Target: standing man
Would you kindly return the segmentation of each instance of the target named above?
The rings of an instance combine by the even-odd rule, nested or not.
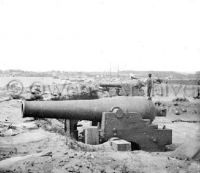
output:
[[[198,91],[197,96],[199,100],[200,98],[200,79],[198,82]]]
[[[197,99],[200,99],[200,80],[198,80],[197,85],[197,96],[193,98]]]
[[[147,84],[147,95],[149,100],[151,100],[151,93],[153,85],[153,81],[151,77],[152,77],[152,74],[148,74],[148,78],[146,82]]]

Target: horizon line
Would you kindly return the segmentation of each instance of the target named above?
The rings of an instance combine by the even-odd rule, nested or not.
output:
[[[61,70],[57,70],[55,69],[42,71],[38,70],[37,71],[33,70],[29,70],[17,69],[0,69],[0,71],[19,71],[30,72],[41,73],[54,72],[52,71],[59,72],[74,72],[81,73],[79,72],[85,73],[83,72],[88,73],[99,73],[110,72],[108,73],[112,72],[110,73],[126,72],[172,72],[181,73],[190,74],[194,74],[198,72],[200,72],[200,71],[182,71],[166,70],[133,70],[127,69],[129,70],[124,70],[112,71],[108,70],[102,71],[104,70],[100,71],[85,71],[87,70],[80,71],[74,70],[76,71],[69,70],[71,71]]]

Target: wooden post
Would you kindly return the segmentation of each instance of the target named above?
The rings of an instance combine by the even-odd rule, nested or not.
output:
[[[64,129],[67,136],[70,136],[71,131],[70,124],[70,120],[69,119],[65,119],[64,124]]]

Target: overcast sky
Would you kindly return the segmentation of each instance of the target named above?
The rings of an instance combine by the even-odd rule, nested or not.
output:
[[[109,71],[111,66],[111,71],[124,70],[169,70],[187,72],[200,71],[200,1],[196,0],[132,0],[128,1],[124,0],[90,0],[79,0],[0,0],[0,69],[18,69],[39,71],[54,70],[77,71]]]

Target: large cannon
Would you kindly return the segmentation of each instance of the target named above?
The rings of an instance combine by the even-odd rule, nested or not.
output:
[[[100,121],[101,121],[103,111],[104,112],[110,112],[115,107],[119,107],[124,112],[135,112],[139,113],[142,117],[144,119],[149,119],[152,121],[154,120],[155,116],[160,115],[160,110],[156,109],[156,108],[152,102],[142,97],[114,97],[110,98],[105,98],[93,100],[80,100],[58,101],[27,101],[23,103],[22,107],[23,117],[49,118],[53,118],[81,120]]]
[[[156,116],[162,116],[166,112],[154,106],[153,102],[143,97],[114,97],[112,98],[105,98],[93,100],[79,100],[57,101],[25,101],[22,106],[23,117],[48,118],[66,119],[73,120],[87,120],[95,122],[100,122],[101,126],[100,131],[100,138],[102,142],[105,141],[114,136],[116,136],[122,139],[139,144],[142,149],[152,151],[163,150],[165,145],[171,144],[172,140],[172,131],[168,129],[161,130],[155,125],[151,124],[155,117]]]

